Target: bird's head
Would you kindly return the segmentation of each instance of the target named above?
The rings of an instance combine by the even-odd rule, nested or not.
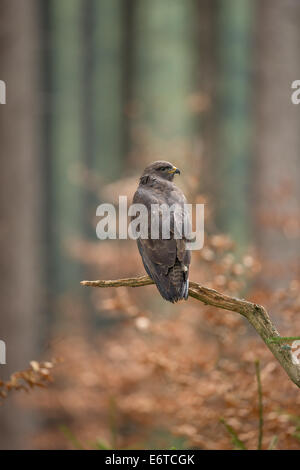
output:
[[[169,162],[165,161],[157,161],[146,167],[143,173],[142,177],[147,176],[154,176],[159,177],[168,181],[173,181],[175,174],[180,174],[180,170]]]

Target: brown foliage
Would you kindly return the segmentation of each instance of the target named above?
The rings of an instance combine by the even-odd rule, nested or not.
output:
[[[53,423],[36,437],[36,446],[44,448],[61,448],[63,438],[58,425],[65,424],[88,448],[98,438],[107,442],[115,448],[134,447],[149,448],[175,446],[194,447],[206,449],[224,449],[233,448],[229,436],[220,421],[221,417],[235,429],[248,448],[256,448],[258,428],[258,401],[254,362],[259,358],[262,365],[261,375],[263,391],[264,417],[264,431],[263,448],[267,448],[273,436],[278,435],[278,448],[299,449],[299,443],[293,436],[297,425],[290,420],[290,415],[298,415],[300,395],[260,339],[255,336],[244,320],[236,314],[201,305],[192,299],[175,306],[162,302],[153,285],[137,289],[92,290],[90,298],[102,328],[91,331],[85,330],[85,307],[68,302],[68,317],[63,317],[68,327],[62,340],[54,342],[52,353],[64,358],[64,366],[58,371],[56,384],[39,397],[39,407]],[[232,295],[244,296],[246,287],[260,270],[260,264],[251,251],[238,261],[234,256],[232,242],[224,235],[206,236],[206,248],[193,254],[192,277],[210,287],[219,288]],[[105,272],[105,278],[114,277],[115,269],[120,277],[139,272],[139,259],[134,255],[135,245],[128,243],[128,249],[120,249],[109,242],[101,245],[84,244],[94,265],[91,276],[96,272]],[[288,335],[300,331],[300,324],[297,312],[299,296],[293,280],[286,294],[278,292],[271,298],[266,291],[247,291],[247,298],[263,304],[280,320],[282,333]],[[65,447],[72,447],[72,443],[65,440]]]
[[[49,383],[53,381],[51,371],[55,364],[56,364],[57,360],[50,361],[43,362],[31,361],[30,363],[30,367],[25,370],[20,371],[13,373],[8,381],[0,381],[0,398],[3,399],[7,398],[8,394],[14,390],[16,391],[23,390],[28,391],[35,387],[46,387]]]

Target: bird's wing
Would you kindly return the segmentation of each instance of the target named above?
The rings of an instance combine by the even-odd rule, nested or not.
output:
[[[176,210],[170,214],[170,239],[163,239],[161,235],[161,218],[160,223],[159,239],[151,239],[151,223],[150,225],[151,216],[149,217],[148,232],[148,239],[139,238],[137,241],[138,247],[147,273],[155,282],[162,296],[168,300],[174,301],[187,297],[188,283],[188,268],[190,261],[190,254],[185,247],[185,239],[175,239],[174,235],[176,228],[182,224],[182,218],[184,214],[184,209],[182,204],[182,208],[176,206]],[[150,215],[151,213],[151,204],[162,204],[166,203],[165,194],[152,190],[151,188],[139,187],[132,202],[145,205]],[[178,202],[177,197],[174,197],[171,202]],[[170,205],[170,199],[167,201]],[[182,203],[186,202],[181,200]]]
[[[170,267],[174,266],[176,259],[177,247],[175,238],[166,239],[162,239],[161,234],[161,218],[159,225],[159,239],[151,239],[151,204],[162,204],[166,202],[162,195],[150,190],[151,188],[144,189],[143,187],[139,187],[134,196],[133,203],[146,205],[149,217],[148,224],[148,239],[138,238],[138,244],[139,250],[143,260],[146,270],[150,276],[163,273],[166,275]],[[174,223],[172,215],[170,218],[170,224],[171,230]],[[150,274],[148,271],[149,268]]]

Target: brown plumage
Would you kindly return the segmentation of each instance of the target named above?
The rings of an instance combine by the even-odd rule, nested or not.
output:
[[[157,161],[148,166],[144,171],[140,179],[139,185],[133,199],[133,203],[138,204],[144,204],[148,212],[148,239],[138,238],[137,242],[139,251],[141,255],[145,269],[148,274],[153,280],[163,298],[171,302],[176,302],[179,300],[188,298],[188,280],[190,260],[190,251],[186,249],[186,238],[175,239],[174,232],[179,224],[183,224],[183,219],[186,215],[184,208],[186,201],[185,197],[182,192],[173,182],[174,175],[181,172],[170,163],[165,161]],[[151,239],[151,204],[165,204],[169,207],[175,204],[177,208],[170,216],[170,225],[171,231],[169,239],[163,239],[161,231],[161,223],[164,216],[162,213],[159,222],[159,239]]]

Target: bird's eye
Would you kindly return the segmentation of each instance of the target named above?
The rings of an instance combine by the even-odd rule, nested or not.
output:
[[[165,171],[169,168],[167,167],[161,167],[160,166],[159,171]]]

